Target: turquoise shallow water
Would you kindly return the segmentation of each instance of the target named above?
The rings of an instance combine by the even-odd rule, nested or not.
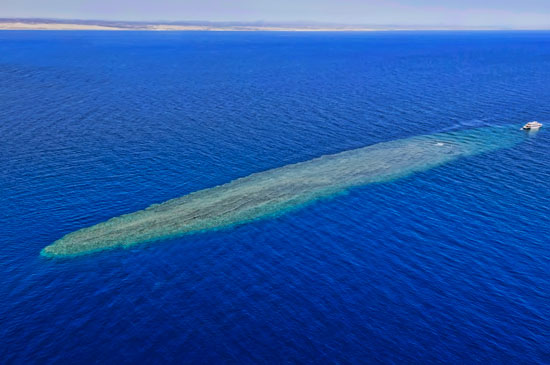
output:
[[[169,362],[275,362],[494,363],[544,363],[548,357],[549,245],[550,168],[548,122],[550,38],[549,32],[317,34],[276,33],[0,32],[0,217],[2,224],[0,286],[0,357],[9,363],[58,362]],[[220,220],[224,228],[75,257],[53,259],[40,255],[41,250],[69,233],[176,198],[221,194],[227,204],[195,202],[208,216],[235,208],[234,192],[253,208],[264,201],[266,191],[284,202],[274,210],[248,211],[237,222]],[[496,148],[481,151],[471,144],[459,150],[456,137],[475,130],[492,132],[478,139]],[[538,133],[519,132],[520,125],[534,119],[546,124]],[[427,138],[430,149],[413,149],[418,138]],[[154,209],[179,209],[180,199]],[[430,153],[441,146],[450,154]],[[382,176],[383,184],[368,184]],[[251,220],[269,212],[268,219]]]

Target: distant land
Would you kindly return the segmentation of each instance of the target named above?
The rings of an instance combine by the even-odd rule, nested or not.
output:
[[[156,31],[387,31],[410,30],[537,30],[535,29],[523,28],[519,29],[510,27],[474,27],[452,26],[423,26],[377,25],[351,25],[316,23],[280,23],[258,22],[219,22],[197,21],[165,22],[161,21],[155,22],[121,21],[62,19],[32,18],[0,18],[0,30],[79,30]]]

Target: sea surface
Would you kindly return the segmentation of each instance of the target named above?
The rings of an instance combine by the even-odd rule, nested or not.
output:
[[[419,32],[353,33],[1,31],[0,38],[0,358],[1,364],[64,363],[394,363],[550,364],[550,32]],[[465,158],[394,181],[357,187],[282,215],[214,231],[71,258],[48,258],[40,255],[41,250],[69,232],[254,173],[374,144],[423,134],[516,124],[523,140],[515,146]],[[534,119],[546,124],[538,133],[520,132],[521,125]]]

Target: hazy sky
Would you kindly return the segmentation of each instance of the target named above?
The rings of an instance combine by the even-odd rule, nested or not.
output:
[[[0,0],[0,17],[42,17],[117,20],[167,20],[258,21],[289,22],[295,21],[324,22],[350,24],[444,25],[535,27],[550,28],[550,0],[345,0]]]

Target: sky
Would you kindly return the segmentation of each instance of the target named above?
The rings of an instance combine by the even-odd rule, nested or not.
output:
[[[0,0],[0,18],[12,17],[111,20],[156,21],[233,21],[252,22],[256,21],[275,22],[291,22],[348,24],[448,26],[502,26],[516,28],[550,28],[550,0],[356,0]]]

